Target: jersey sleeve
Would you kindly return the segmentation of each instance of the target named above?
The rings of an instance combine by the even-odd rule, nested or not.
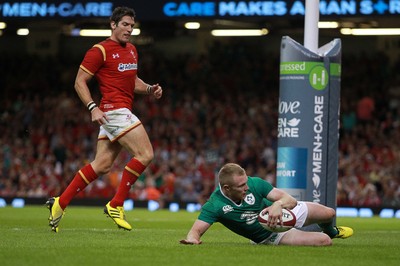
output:
[[[202,207],[201,211],[199,215],[198,219],[210,224],[214,224],[213,223],[218,221],[218,212],[211,202],[206,202]]]
[[[98,45],[95,45],[87,51],[83,60],[80,66],[81,69],[90,74],[93,75],[98,71],[103,64],[105,60],[105,51],[101,50],[102,46]]]
[[[266,197],[274,187],[268,182],[262,179],[257,177],[253,177],[252,180],[252,181],[254,184],[254,188],[257,192],[258,193],[264,198],[266,198]]]

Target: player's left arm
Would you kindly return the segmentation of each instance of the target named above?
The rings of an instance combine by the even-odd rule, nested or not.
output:
[[[162,92],[163,92],[162,88],[158,83],[151,85],[146,83],[141,79],[137,76],[136,75],[135,84],[135,93],[142,94],[152,95],[157,99],[161,98],[162,96]]]
[[[180,240],[180,243],[183,244],[201,244],[202,242],[200,239],[203,234],[210,228],[211,224],[208,223],[201,220],[197,219],[194,223],[192,227],[188,233],[186,239]]]

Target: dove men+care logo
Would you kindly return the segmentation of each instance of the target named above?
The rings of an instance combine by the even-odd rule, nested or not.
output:
[[[324,128],[323,118],[324,116],[324,96],[314,96],[314,122],[313,129],[314,137],[313,135],[312,164],[312,181],[314,186],[313,191],[313,201],[320,203],[321,193],[320,186],[322,170],[323,154],[323,149],[322,151],[323,143],[323,136],[322,136]]]
[[[284,137],[289,138],[299,138],[299,124],[301,120],[297,117],[300,113],[300,101],[283,101],[279,100],[279,114],[281,115],[278,119],[278,137],[280,138]]]

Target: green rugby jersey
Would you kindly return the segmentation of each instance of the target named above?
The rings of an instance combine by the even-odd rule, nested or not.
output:
[[[237,204],[222,194],[219,186],[211,195],[208,201],[203,205],[200,213],[198,219],[211,224],[215,222],[219,222],[232,231],[257,243],[258,243],[266,239],[271,233],[271,232],[264,229],[259,223],[257,218],[260,211],[272,204],[271,202],[266,199],[266,195],[274,188],[271,184],[257,177],[248,177],[248,181],[247,184],[249,188],[245,198],[240,205]]]

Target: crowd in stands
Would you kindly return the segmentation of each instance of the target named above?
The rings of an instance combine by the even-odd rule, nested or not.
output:
[[[170,57],[149,48],[139,48],[141,55],[139,74],[144,80],[160,83],[164,89],[164,97],[158,101],[148,96],[136,95],[134,111],[146,127],[154,147],[155,159],[132,188],[130,198],[137,200],[156,200],[160,202],[178,201],[204,203],[216,185],[215,175],[221,165],[227,162],[236,162],[244,167],[249,175],[259,176],[275,184],[279,82],[279,54],[270,54],[255,46],[240,44],[222,45],[215,42],[204,55],[182,54]],[[0,88],[0,197],[30,197],[45,198],[60,194],[82,166],[93,159],[99,126],[90,122],[90,114],[77,96],[73,88],[74,78],[80,62],[64,58],[45,58],[29,55],[16,55],[0,54]],[[391,63],[386,55],[379,53],[352,55],[344,54],[342,58],[341,105],[341,122],[339,148],[339,165],[337,203],[342,206],[400,207],[400,73],[400,60]],[[123,150],[109,174],[100,177],[77,197],[108,198],[113,196],[125,164],[131,156]],[[100,97],[95,88],[93,92],[97,101]]]

